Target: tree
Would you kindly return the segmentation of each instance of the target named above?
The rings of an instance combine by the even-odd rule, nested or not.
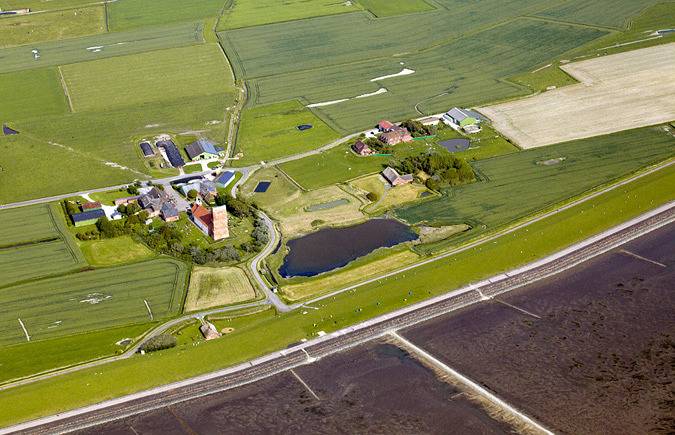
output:
[[[198,194],[197,190],[193,190],[195,189],[188,191],[187,197],[192,200],[193,200],[197,198]]]
[[[368,200],[372,202],[376,202],[379,198],[376,192],[368,192],[366,196]]]
[[[127,187],[127,192],[132,195],[138,195],[139,191],[138,187],[135,185],[131,185]]]
[[[141,350],[145,352],[152,352],[170,348],[177,346],[177,339],[173,335],[167,334],[161,334],[151,338],[140,347]]]
[[[66,212],[71,216],[80,212],[80,208],[79,207],[75,202],[66,200],[65,202],[64,200],[64,205],[66,209]]]

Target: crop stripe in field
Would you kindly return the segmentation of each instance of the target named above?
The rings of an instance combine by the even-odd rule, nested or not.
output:
[[[61,66],[57,66],[58,74],[59,72],[60,84],[61,82],[62,89],[66,97],[68,104],[69,111],[72,113],[76,112],[75,111],[73,107],[72,101],[67,85],[65,78],[63,74]]]

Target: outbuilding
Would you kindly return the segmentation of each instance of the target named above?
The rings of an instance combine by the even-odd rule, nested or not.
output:
[[[222,148],[218,147],[211,141],[205,138],[201,138],[196,141],[188,145],[185,150],[189,157],[192,161],[214,159],[220,158],[224,150]]]
[[[224,188],[228,186],[235,178],[235,172],[231,171],[225,171],[217,176],[214,181],[217,186],[217,187]]]
[[[80,227],[95,224],[100,218],[105,217],[105,212],[101,209],[93,209],[95,210],[86,211],[72,215],[71,218],[73,222],[75,227]]]
[[[394,169],[388,166],[382,173],[386,180],[393,186],[397,186],[407,184],[412,182],[413,178],[412,174],[407,174],[401,175]]]

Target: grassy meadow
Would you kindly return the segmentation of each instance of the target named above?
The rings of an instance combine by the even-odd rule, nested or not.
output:
[[[431,11],[435,8],[424,0],[358,0],[361,5],[378,17],[384,17],[398,15],[402,15],[411,13]]]
[[[286,0],[282,2],[275,0],[258,0],[254,1],[234,0],[224,13],[219,22],[218,30],[223,30],[296,20],[307,18],[351,12],[363,10],[356,1],[349,5],[344,2],[330,2],[323,0]]]
[[[243,153],[242,158],[233,162],[237,167],[283,157],[311,150],[327,144],[340,136],[309,110],[295,100],[276,104],[247,109],[243,111],[237,142],[237,152]],[[298,131],[297,126],[302,124],[311,124],[313,128],[303,131]]]
[[[101,5],[70,9],[37,14],[10,16],[0,18],[0,48],[29,44],[39,42],[60,40],[106,32],[105,19],[105,8]]]
[[[150,306],[156,320],[180,313],[187,270],[184,264],[170,260],[156,260],[149,262],[84,272],[55,278],[51,278],[6,288],[0,294],[0,345],[19,343],[26,339],[16,318],[21,318],[33,340],[39,340],[134,323],[151,321],[144,299]]]
[[[100,267],[118,265],[146,260],[156,256],[154,252],[144,245],[135,241],[129,236],[122,236],[109,239],[104,239],[80,242],[80,248],[86,260],[90,265]]]
[[[42,241],[53,240],[58,238],[62,235],[52,216],[52,210],[49,204],[38,204],[24,207],[2,210],[0,210],[0,247],[5,247],[16,245]]]
[[[595,0],[591,2],[583,0],[570,0],[539,13],[538,15],[546,18],[550,18],[558,20],[576,22],[586,24],[619,28],[624,28],[628,26],[629,18],[635,16],[648,7],[660,3],[667,4],[662,0],[643,0],[639,1],[627,0]]]
[[[177,349],[108,364],[103,372],[98,367],[7,390],[0,398],[0,425],[5,425],[97,402],[229,366],[280,349],[303,338],[314,337],[319,330],[329,332],[479,280],[505,270],[514,268],[553,252],[674,199],[671,187],[675,181],[675,168],[671,167],[650,175],[503,237],[493,243],[460,253],[448,261],[439,261],[332,298],[313,304],[320,310],[308,310],[305,315],[298,311],[282,315],[244,319],[235,331],[224,338],[186,349]]]
[[[177,99],[215,94],[226,94],[234,91],[234,86],[227,62],[216,44],[204,44],[195,46],[156,51],[63,66],[62,71],[73,103],[74,111],[94,111],[118,107],[145,104],[170,99]],[[110,80],[111,76],[118,79]]]
[[[203,310],[214,307],[239,303],[249,300],[254,299],[256,295],[255,291],[243,270],[236,267],[213,268],[203,267],[195,267],[191,274],[184,310],[186,312]]]
[[[673,137],[658,127],[650,127],[593,138],[580,140],[516,153],[475,162],[474,167],[481,180],[472,184],[446,189],[441,198],[399,210],[396,215],[411,223],[427,222],[444,225],[467,223],[476,228],[491,229],[546,207],[637,170],[644,166],[674,156]],[[550,159],[563,159],[557,164],[547,165],[542,163]]]
[[[61,239],[57,240],[0,249],[0,288],[16,282],[35,279],[55,274],[62,274],[86,266],[81,261],[81,256],[74,254],[72,246]]]
[[[68,113],[68,104],[60,80],[59,71],[55,68],[45,68],[4,74],[0,74],[0,114],[0,123],[6,122],[11,126],[13,120]],[[21,88],[21,92],[16,91]]]
[[[50,11],[54,10],[69,9],[91,5],[92,1],[90,0],[0,0],[0,9],[5,10],[28,8],[33,12]]]
[[[109,5],[109,25],[111,31],[120,31],[134,28],[149,27],[178,22],[192,22],[219,15],[219,14],[227,0],[208,0],[192,1],[170,0],[119,0]]]

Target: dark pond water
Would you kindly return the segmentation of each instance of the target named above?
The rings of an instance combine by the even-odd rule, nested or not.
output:
[[[416,240],[417,236],[409,227],[394,219],[373,219],[362,224],[341,228],[329,228],[289,241],[288,245],[290,251],[279,271],[283,277],[304,276],[312,276],[338,268],[381,247],[391,247],[406,241]]]
[[[452,139],[444,141],[438,143],[445,148],[450,152],[456,152],[463,151],[469,148],[470,144],[470,141],[466,139]]]

